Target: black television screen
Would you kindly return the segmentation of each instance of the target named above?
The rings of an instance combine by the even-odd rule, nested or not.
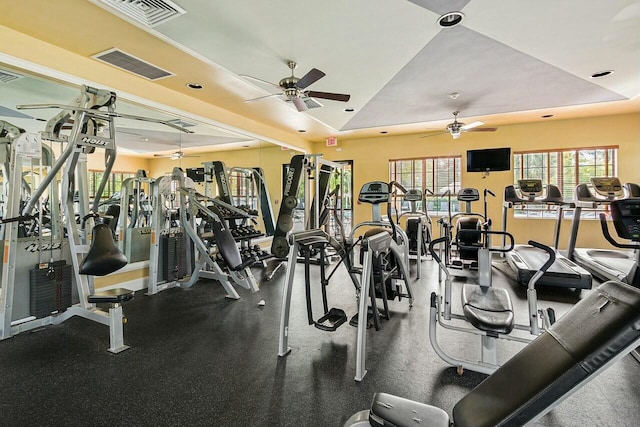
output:
[[[502,171],[510,170],[510,161],[511,157],[510,148],[500,148],[496,149],[470,150],[467,151],[467,172],[479,172]]]

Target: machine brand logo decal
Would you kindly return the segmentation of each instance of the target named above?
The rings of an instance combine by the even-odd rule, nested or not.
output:
[[[36,243],[31,243],[24,249],[28,252],[34,253],[40,251],[47,251],[61,249],[61,245],[59,241],[55,243],[47,243],[40,245]]]
[[[285,197],[289,196],[292,183],[294,177],[295,171],[293,168],[290,168],[287,174],[286,183],[284,193]]]
[[[100,146],[105,146],[110,142],[108,141],[96,138],[86,136],[81,139],[83,143]]]
[[[229,195],[228,186],[226,181],[226,177],[224,171],[222,171],[218,174],[220,182],[222,191],[223,191],[224,196],[228,196]]]

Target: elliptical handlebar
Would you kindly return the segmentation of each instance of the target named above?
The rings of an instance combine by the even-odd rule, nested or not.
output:
[[[556,253],[554,249],[548,246],[530,239],[527,243],[532,246],[545,251],[549,255],[548,259],[539,270],[544,273],[549,269],[556,259]]]
[[[435,249],[435,246],[440,244],[444,242],[448,245],[449,240],[448,236],[444,236],[433,240],[429,242],[428,249],[429,252],[435,261],[440,265],[442,265],[442,260],[437,253]]]
[[[600,213],[599,215],[601,227],[604,236],[607,241],[614,246],[619,248],[630,249],[638,249],[639,247],[638,245],[630,244],[625,244],[615,241],[609,232],[608,227],[606,220],[606,213]]]
[[[486,199],[487,194],[491,195],[492,197],[496,197],[496,194],[490,190],[486,188],[484,190],[484,196]]]

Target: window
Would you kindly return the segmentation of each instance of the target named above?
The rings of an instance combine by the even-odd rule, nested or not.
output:
[[[101,197],[103,201],[111,197],[116,193],[120,192],[123,181],[128,178],[135,177],[136,173],[126,172],[112,172]],[[103,171],[93,170],[89,170],[88,174],[89,182],[89,195],[90,199],[93,199],[100,184],[103,176]]]
[[[255,183],[252,175],[239,170],[232,170],[229,171],[229,185],[231,193],[231,198],[233,206],[246,206],[251,209],[255,210],[258,209],[257,190],[255,187]]]
[[[587,148],[566,149],[532,152],[515,152],[513,161],[514,169],[514,184],[520,179],[541,179],[543,183],[556,185],[562,193],[565,201],[573,201],[575,196],[575,189],[578,184],[589,182],[590,177],[608,177],[617,175],[617,164],[618,146],[613,146]],[[534,218],[539,217],[555,217],[555,208],[544,206],[517,207],[514,213],[516,217]],[[583,218],[595,218],[595,212],[583,212]],[[565,214],[571,215],[573,213],[568,210]]]
[[[426,210],[429,214],[447,214],[449,197],[442,195],[449,189],[451,196],[451,211],[459,212],[459,203],[456,199],[457,192],[461,189],[461,155],[451,157],[433,157],[413,159],[389,160],[389,176],[391,181],[396,181],[408,189],[430,190],[435,196],[427,196],[427,205],[426,209],[418,204],[417,208]],[[410,207],[408,203],[401,203],[401,212],[408,211]]]

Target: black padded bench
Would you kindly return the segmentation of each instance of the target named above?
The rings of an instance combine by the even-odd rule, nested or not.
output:
[[[96,293],[88,296],[88,303],[94,303],[119,304],[128,301],[132,299],[134,295],[134,291],[128,289],[120,288],[115,288]]]
[[[611,281],[602,284],[580,301],[566,314],[550,328],[523,349],[457,403],[453,409],[451,421],[446,412],[432,406],[383,393],[375,394],[369,414],[369,425],[382,426],[461,427],[520,426],[538,419],[552,409],[562,400],[592,379],[611,364],[630,353],[640,343],[640,290],[624,283]],[[363,425],[363,413],[357,413],[344,425]]]

